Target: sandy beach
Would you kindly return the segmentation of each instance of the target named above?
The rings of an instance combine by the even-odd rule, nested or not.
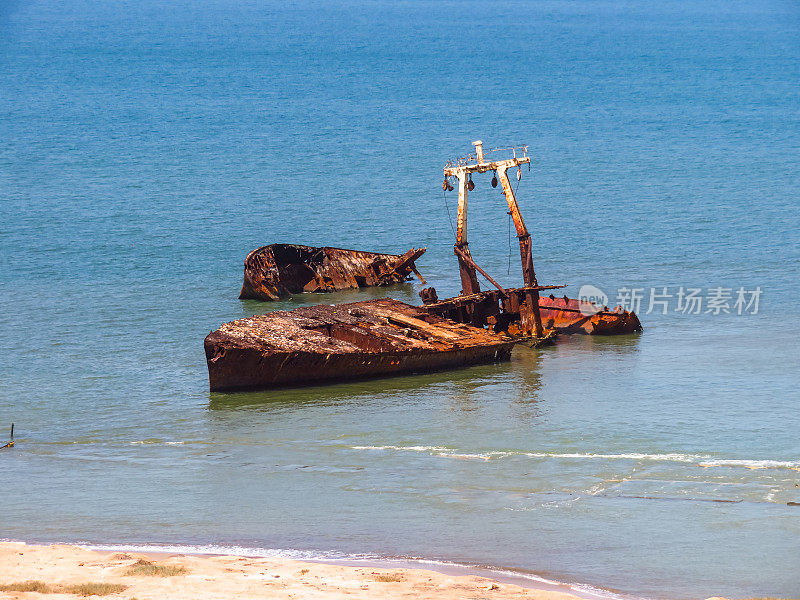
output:
[[[36,546],[18,542],[2,542],[0,546],[0,598],[65,598],[93,594],[114,598],[145,600],[183,600],[268,598],[273,599],[375,599],[424,598],[433,600],[456,599],[485,599],[574,600],[579,596],[563,592],[530,589],[473,575],[455,576],[422,569],[354,567],[282,559],[233,556],[160,555],[125,552],[96,551],[69,545]]]

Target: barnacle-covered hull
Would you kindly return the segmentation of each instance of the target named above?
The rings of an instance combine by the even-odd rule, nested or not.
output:
[[[405,373],[442,370],[509,359],[515,341],[508,336],[439,317],[419,307],[386,298],[348,304],[311,306],[288,311],[279,311],[226,323],[206,337],[205,346],[211,391],[312,384],[328,381],[388,376]]]
[[[240,294],[240,299],[274,300],[294,294],[305,292],[323,292],[371,286],[383,286],[406,281],[412,272],[418,274],[414,262],[424,253],[426,249],[412,249],[402,255],[386,254],[328,247],[315,247],[293,244],[271,244],[250,252],[245,259],[243,284]]]

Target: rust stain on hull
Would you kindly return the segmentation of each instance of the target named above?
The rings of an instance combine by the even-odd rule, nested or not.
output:
[[[412,249],[401,255],[385,254],[327,247],[314,247],[291,244],[271,244],[250,252],[245,259],[243,284],[239,299],[275,300],[293,294],[305,292],[323,292],[372,286],[383,286],[406,281],[412,272],[424,281],[415,268],[415,262],[427,249]]]
[[[279,311],[226,323],[205,338],[205,347],[211,391],[250,388],[263,388],[429,371],[441,370],[508,359],[516,341],[508,336],[439,317],[425,309],[387,298],[347,304],[310,306],[288,311]]]

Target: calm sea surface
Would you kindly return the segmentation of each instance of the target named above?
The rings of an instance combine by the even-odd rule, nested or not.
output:
[[[239,1],[0,1],[0,432],[15,421],[18,447],[0,452],[0,538],[31,541],[231,547],[296,556],[413,557],[509,569],[644,597],[797,596],[800,592],[800,505],[800,434],[800,59],[800,8],[792,1],[664,2],[345,2],[334,4]],[[279,308],[390,295],[417,303],[418,283],[382,290],[299,297],[273,304],[237,300],[244,255],[256,246],[281,241],[392,251],[428,246],[419,267],[444,298],[460,289],[440,173],[445,160],[468,152],[479,137],[489,147],[528,142],[535,159],[518,187],[521,206],[534,235],[537,272],[542,283],[598,286],[615,305],[620,288],[641,290],[644,334],[614,338],[573,337],[544,350],[515,349],[511,362],[436,374],[281,391],[209,394],[203,337],[225,321]],[[506,286],[521,281],[502,198],[482,175],[471,198],[470,244],[477,261]],[[680,287],[700,289],[700,314],[677,311]],[[740,287],[748,303],[760,288],[759,306],[735,305]]]

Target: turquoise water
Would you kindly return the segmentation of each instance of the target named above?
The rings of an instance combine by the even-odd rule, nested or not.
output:
[[[508,3],[344,2],[335,6],[244,1],[0,2],[0,423],[17,423],[17,448],[0,453],[0,539],[242,548],[294,556],[416,558],[495,567],[647,597],[796,596],[800,593],[800,507],[800,430],[798,341],[800,94],[800,10],[792,2],[520,2]],[[520,203],[534,237],[537,273],[541,283],[598,286],[614,301],[620,287],[642,289],[644,334],[617,338],[573,338],[541,351],[517,348],[509,363],[442,373],[304,389],[210,395],[201,340],[224,321],[277,308],[390,295],[416,303],[419,285],[298,298],[270,305],[237,299],[245,252],[265,243],[282,241],[398,252],[427,244],[420,268],[442,297],[459,292],[451,229],[441,190],[441,167],[480,137],[488,147],[527,142],[535,159],[519,186]],[[486,176],[471,195],[470,240],[475,260],[506,286],[520,282],[502,200]],[[680,288],[731,289],[730,314],[675,311]],[[737,289],[762,290],[758,313],[733,308]],[[650,288],[669,293],[667,314],[649,308]]]

